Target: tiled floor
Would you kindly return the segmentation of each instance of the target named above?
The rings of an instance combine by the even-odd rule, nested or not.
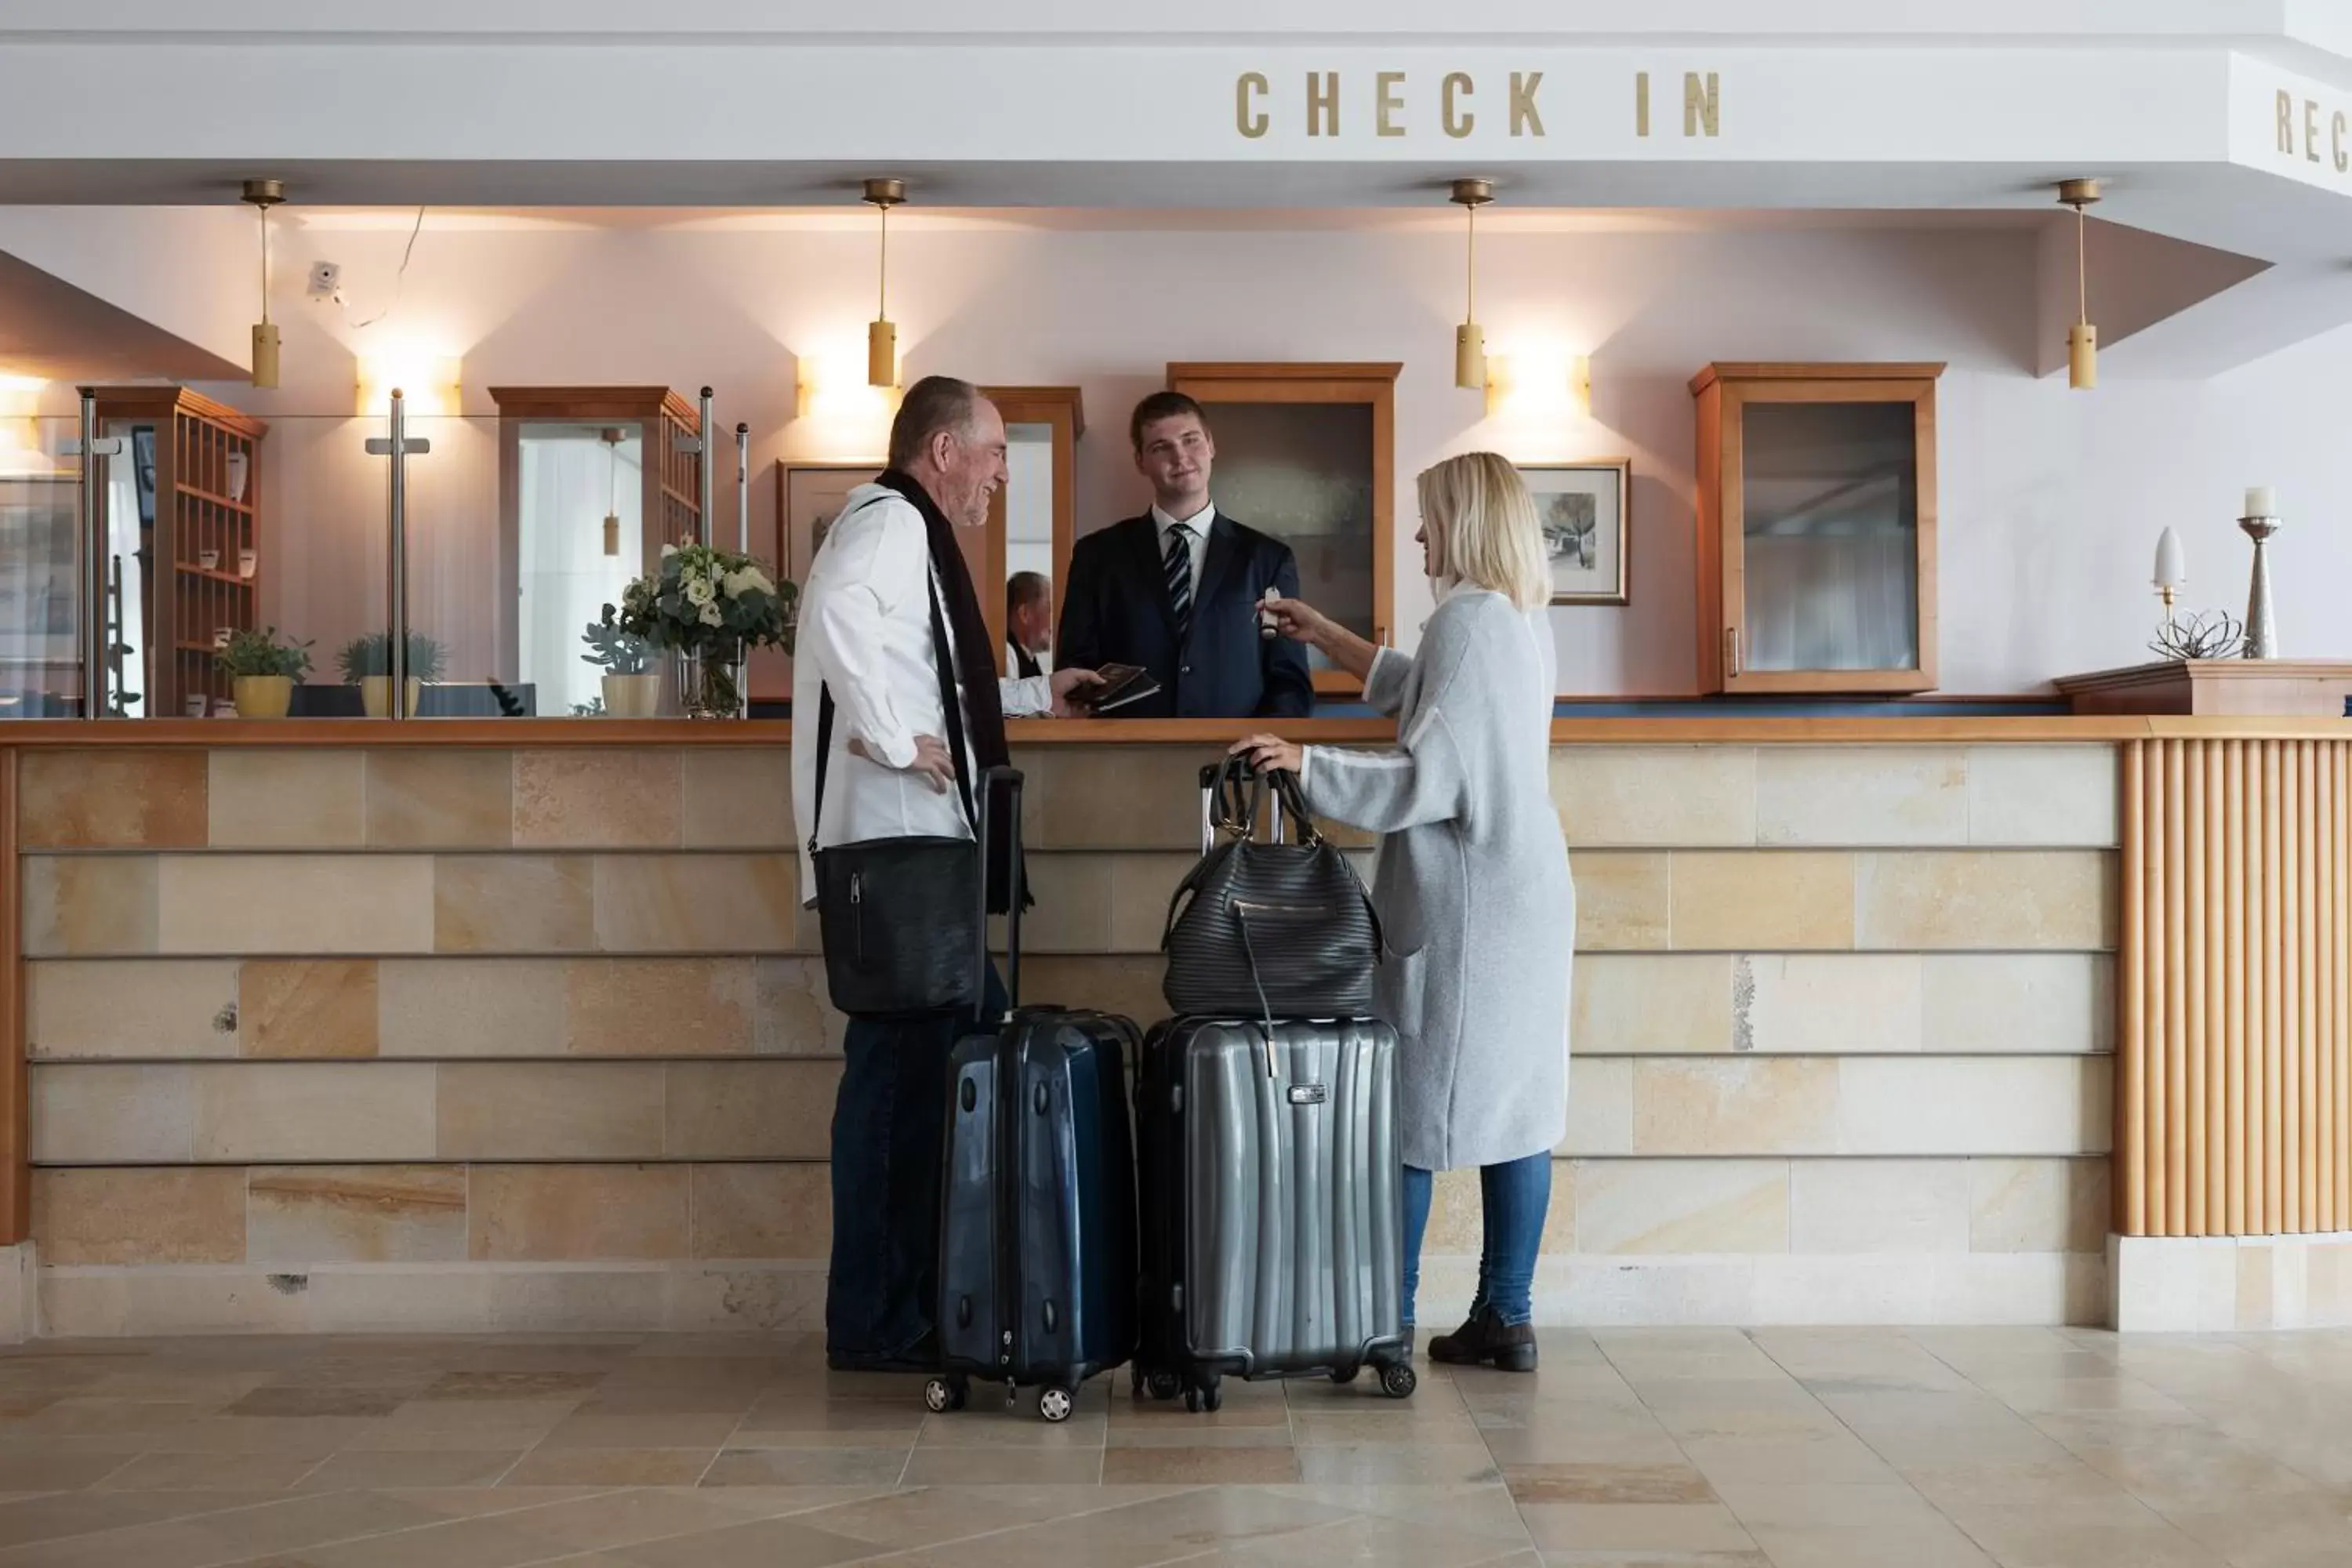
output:
[[[908,1568],[1138,1568],[1161,1563],[1634,1568],[2342,1568],[2352,1563],[2352,1334],[2126,1341],[2086,1331],[1547,1331],[1538,1377],[1428,1373],[1410,1403],[1321,1383],[1234,1387],[1216,1416],[1129,1399],[1124,1374],[1097,1382],[1062,1427],[985,1398],[962,1414],[928,1417],[911,1380],[828,1376],[809,1339],[269,1340],[43,1344],[0,1355],[0,1567],[426,1568],[798,1568],[875,1561]]]

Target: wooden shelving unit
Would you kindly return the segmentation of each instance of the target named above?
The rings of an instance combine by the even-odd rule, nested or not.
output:
[[[267,561],[259,558],[257,522],[265,422],[179,385],[92,387],[100,432],[121,435],[141,425],[153,429],[154,500],[152,528],[142,521],[141,555],[147,567],[143,626],[149,668],[124,676],[134,688],[145,685],[145,712],[157,717],[181,716],[190,697],[203,695],[209,704],[229,698],[229,680],[215,666],[217,629],[247,630],[259,626],[259,594]],[[247,468],[241,499],[230,499],[229,458],[241,453]],[[257,569],[250,578],[238,574],[242,550],[257,550]],[[143,454],[129,440],[117,463],[138,463]],[[215,568],[200,564],[205,551],[217,552]],[[112,487],[101,493],[111,505]]]

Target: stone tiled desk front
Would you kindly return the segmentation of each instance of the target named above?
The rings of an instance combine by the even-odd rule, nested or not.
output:
[[[350,742],[246,743],[268,726],[169,725],[170,743],[45,744],[15,752],[31,1237],[44,1331],[809,1327],[819,1321],[829,1216],[825,1155],[841,1021],[826,1008],[812,921],[799,908],[782,727],[750,726],[714,744],[690,728],[568,726],[562,740],[491,749],[506,730],[488,724],[343,728]],[[1744,740],[1699,738],[1643,721],[1564,726],[1552,773],[1580,899],[1571,1101],[1537,1303],[1548,1319],[1591,1322],[2100,1321],[2106,1313],[2119,755],[2112,734],[1999,720],[1906,743],[1913,721]],[[1112,743],[1094,726],[1024,732],[1037,910],[1028,928],[1030,995],[1157,1016],[1160,920],[1198,836],[1193,774],[1212,742]],[[1466,1299],[1478,1237],[1474,1179],[1447,1178],[1432,1226],[1429,1300]]]

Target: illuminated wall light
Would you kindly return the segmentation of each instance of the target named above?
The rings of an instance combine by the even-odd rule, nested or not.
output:
[[[803,353],[798,356],[796,414],[802,417],[813,417],[848,426],[868,421],[886,425],[895,416],[903,397],[903,387],[897,384],[876,386],[867,380],[871,369],[860,348],[846,345],[837,350]]]
[[[51,456],[42,450],[37,418],[39,393],[47,384],[43,378],[0,373],[0,474],[15,477],[52,472],[57,465]]]
[[[1486,356],[1486,413],[1489,417],[1507,415],[1517,417],[1591,417],[1591,384],[1589,355],[1538,349]]]
[[[362,416],[378,416],[388,412],[390,392],[396,388],[404,394],[404,414],[409,416],[456,416],[459,411],[460,359],[405,351],[362,355],[358,362],[357,412]]]

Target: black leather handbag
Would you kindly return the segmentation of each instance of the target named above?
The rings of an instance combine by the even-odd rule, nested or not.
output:
[[[1233,758],[1215,778],[1211,848],[1175,891],[1160,945],[1168,962],[1163,994],[1177,1015],[1281,1020],[1367,1016],[1371,1014],[1373,973],[1382,947],[1377,916],[1360,880],[1338,847],[1323,837],[1311,816],[1295,776],[1284,771],[1255,776],[1243,759]],[[1253,837],[1265,789],[1270,787],[1293,825],[1296,842],[1265,841]]]
[[[829,688],[821,685],[814,798],[807,844],[814,867],[829,996],[835,1009],[853,1017],[898,1017],[978,1006],[981,997],[972,956],[982,942],[981,849],[974,837],[911,836],[856,841],[821,849],[817,847],[835,709]],[[957,782],[956,792],[977,837],[977,816],[964,783],[970,773],[943,623],[935,588],[930,607],[932,637]]]

